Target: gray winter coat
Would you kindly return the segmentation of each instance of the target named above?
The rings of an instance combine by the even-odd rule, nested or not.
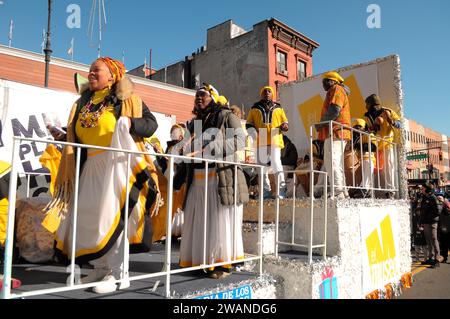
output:
[[[243,130],[239,119],[227,107],[217,107],[213,114],[206,119],[203,124],[203,132],[211,128],[218,128],[222,133],[222,138],[216,138],[204,145],[204,154],[210,154],[215,158],[232,162],[235,162],[235,153],[230,150],[242,149],[245,144],[245,134]],[[241,165],[237,169],[237,185],[235,188],[234,181],[235,169],[233,165],[218,163],[215,165],[218,178],[218,193],[222,205],[234,205],[234,190],[237,189],[237,204],[242,204],[248,202],[249,196],[246,180]],[[187,184],[186,196],[184,201],[183,208],[185,207],[187,195],[191,184],[192,184],[194,168],[204,168],[204,161],[200,164],[192,163],[184,163],[178,166],[176,175],[174,181],[174,187],[178,190],[182,185],[185,181]],[[234,129],[234,136],[227,135],[226,129]],[[193,127],[188,127],[191,132],[193,132]],[[224,151],[226,156],[223,156]]]

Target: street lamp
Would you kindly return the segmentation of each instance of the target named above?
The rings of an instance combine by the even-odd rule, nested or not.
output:
[[[46,42],[45,49],[43,50],[45,54],[45,79],[44,86],[48,88],[48,79],[49,71],[50,57],[52,52],[51,48],[50,37],[51,17],[52,5],[52,0],[48,0],[48,23],[46,37]]]

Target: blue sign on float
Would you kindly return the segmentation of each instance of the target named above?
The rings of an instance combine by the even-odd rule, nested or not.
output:
[[[252,290],[250,285],[245,285],[231,290],[220,292],[213,294],[202,296],[196,297],[192,299],[251,299]]]

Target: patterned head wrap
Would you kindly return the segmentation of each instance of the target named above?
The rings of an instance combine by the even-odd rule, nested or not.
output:
[[[126,70],[124,65],[121,61],[113,59],[109,57],[101,57],[96,60],[96,61],[100,60],[100,61],[104,62],[110,71],[113,77],[114,83],[114,84],[118,82],[124,77],[125,73]]]

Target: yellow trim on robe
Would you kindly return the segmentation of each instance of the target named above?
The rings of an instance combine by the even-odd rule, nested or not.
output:
[[[197,172],[194,175],[194,179],[198,180],[205,179],[206,174],[205,173],[201,173]],[[216,176],[218,174],[214,171],[208,173],[208,178],[211,178]]]
[[[92,149],[88,149],[87,152],[87,157],[93,157],[101,154],[103,153],[107,151],[105,150],[100,150]]]
[[[125,205],[126,193],[126,185],[122,189],[119,205],[119,210],[115,217],[111,227],[107,234],[104,238],[96,247],[83,249],[76,251],[75,254],[76,258],[84,255],[91,254],[95,253],[103,249],[109,241],[112,235],[116,229],[118,225],[120,220],[121,210]],[[130,176],[129,189],[131,189],[131,186],[135,183],[137,174],[146,168],[146,164],[145,161],[141,161],[132,169],[132,173]],[[63,241],[55,236],[57,243],[56,248],[60,250],[65,254],[68,255],[68,252],[64,249],[63,245]],[[143,209],[140,210],[145,212],[145,205]],[[145,188],[140,192],[142,193]]]

